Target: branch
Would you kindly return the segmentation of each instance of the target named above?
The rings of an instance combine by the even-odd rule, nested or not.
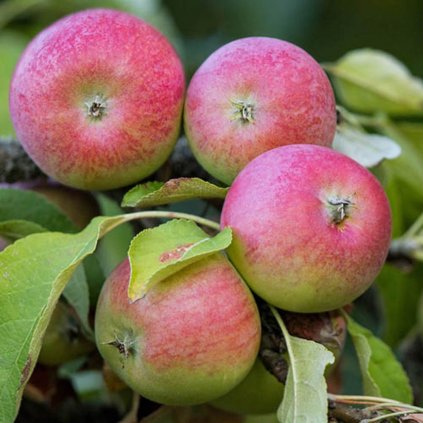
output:
[[[339,403],[335,401],[329,400],[328,413],[328,417],[334,419],[338,422],[349,423],[359,423],[369,418],[369,413],[362,409],[356,408]]]
[[[27,182],[38,178],[44,176],[42,172],[29,157],[20,144],[10,139],[0,138],[0,169],[2,169],[0,176],[0,183]]]

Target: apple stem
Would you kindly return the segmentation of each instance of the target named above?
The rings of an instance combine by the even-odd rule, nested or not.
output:
[[[250,122],[248,123],[253,123],[254,121],[254,105],[250,103],[240,100],[236,101],[231,101],[231,102],[235,108],[235,110],[233,114],[233,120],[241,120],[241,122],[245,123]]]
[[[87,113],[89,117],[95,120],[100,120],[106,113],[107,105],[107,101],[105,97],[101,94],[96,94],[94,98],[89,100],[84,103],[87,109]]]
[[[115,338],[116,339],[106,344],[117,348],[120,354],[124,356],[125,360],[126,359],[135,352],[133,347],[135,340],[134,341],[134,336],[131,334],[126,334],[124,338],[123,339],[119,339],[119,338],[116,334]]]
[[[333,197],[328,199],[328,209],[330,218],[332,223],[336,225],[340,225],[343,222],[349,217],[349,213],[350,209],[353,204],[351,200],[344,198],[337,197]]]
[[[141,211],[143,212],[138,212],[127,214],[128,220],[148,218],[186,219],[191,220],[199,224],[210,228],[215,230],[220,231],[220,224],[211,220],[194,215],[186,213],[175,212],[165,211]]]

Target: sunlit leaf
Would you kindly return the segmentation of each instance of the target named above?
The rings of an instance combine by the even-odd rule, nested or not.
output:
[[[395,115],[423,115],[423,81],[412,76],[406,67],[394,57],[382,51],[370,49],[361,49],[349,52],[335,63],[324,66],[334,78],[335,87],[343,102],[349,107],[355,110],[366,113],[383,112]]]
[[[161,205],[199,198],[217,198],[224,199],[229,188],[223,188],[198,178],[178,178],[169,180],[165,183],[161,182],[149,182],[135,186],[125,195],[122,204],[125,207],[149,207]]]
[[[322,345],[313,341],[303,339],[289,335],[279,315],[277,319],[282,330],[287,348],[289,367],[283,400],[277,412],[277,416],[280,423],[289,422],[314,423],[327,421],[328,408],[327,391],[327,387],[324,375],[327,366],[334,363],[334,355]]]
[[[214,237],[209,236],[192,221],[182,220],[173,220],[157,227],[140,232],[132,241],[129,251],[129,257],[131,265],[131,278],[129,288],[129,297],[133,301],[143,297],[151,284],[157,283],[192,263],[228,247],[232,240],[232,233],[230,228],[226,228]]]
[[[108,218],[98,216],[79,234],[67,234],[58,232],[33,234],[17,241],[0,253],[0,336],[3,341],[0,345],[0,422],[12,422],[16,415],[24,388],[35,365],[40,350],[42,337],[58,299],[69,281],[73,273],[85,257],[93,252],[100,237],[113,227],[132,218],[128,215]]]

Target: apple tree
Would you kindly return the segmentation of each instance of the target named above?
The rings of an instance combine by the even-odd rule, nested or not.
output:
[[[270,31],[265,38],[246,32],[243,38],[217,31],[214,38],[202,37],[199,59],[194,40],[180,32],[174,21],[184,22],[174,5],[157,1],[95,0],[88,11],[82,1],[63,3],[35,0],[0,3],[0,50],[4,56],[5,76],[0,82],[0,334],[0,422],[65,421],[65,413],[81,412],[79,418],[130,423],[257,422],[423,422],[422,300],[423,220],[421,194],[423,179],[423,83],[392,55],[379,49],[355,48],[333,61],[318,62],[301,47],[281,39],[283,34]],[[206,18],[189,2],[198,17],[198,34],[219,16],[212,13]],[[231,23],[232,1],[211,8],[223,9]],[[259,12],[247,4],[245,17]],[[27,32],[19,27],[30,21]],[[267,8],[265,22],[272,22]]]

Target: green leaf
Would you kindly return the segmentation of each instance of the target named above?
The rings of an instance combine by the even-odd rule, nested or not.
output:
[[[68,302],[75,310],[81,321],[83,329],[88,337],[92,336],[92,330],[88,322],[89,304],[89,296],[87,280],[86,281],[85,272],[83,268],[78,267],[65,289],[63,293]],[[10,220],[8,221],[0,222],[0,234],[9,240],[13,241],[35,233],[46,232],[46,229],[39,225],[30,221],[18,220]]]
[[[377,285],[382,301],[384,313],[384,319],[383,340],[394,348],[406,336],[415,325],[420,296],[423,286],[421,282],[423,279],[423,264],[416,264],[411,271],[404,271],[395,266],[386,263],[377,278]]]
[[[326,366],[334,362],[334,355],[322,345],[312,341],[290,336],[288,341],[290,346],[289,364],[290,365],[286,382],[284,396],[282,403],[277,412],[278,418],[280,422],[298,422],[323,423],[327,421],[327,388],[324,373]]]
[[[387,119],[383,126],[384,133],[397,141],[401,148],[402,153],[397,159],[387,162],[386,165],[393,173],[398,180],[410,187],[420,199],[422,195],[423,179],[423,143],[421,142],[423,138],[423,125],[409,123],[395,124]]]
[[[109,275],[114,268],[123,260],[127,257],[128,249],[131,241],[134,235],[133,229],[129,223],[124,223],[115,228],[115,229],[104,236],[100,243],[96,252],[96,256],[98,260],[104,275]],[[101,210],[101,214],[107,216],[115,216],[124,213],[117,203],[104,195],[98,194],[97,199]]]
[[[35,365],[41,346],[42,338],[58,299],[76,269],[87,255],[92,254],[100,237],[114,227],[134,217],[127,215],[107,218],[98,216],[81,232],[77,234],[51,233],[34,234],[19,240],[0,253],[0,340],[0,407],[0,422],[12,422],[17,413],[24,387]]]
[[[419,79],[412,76],[407,68],[394,57],[382,51],[370,49],[360,49],[348,53],[334,64],[325,66],[329,73],[335,77],[335,87],[339,96],[346,105],[354,110],[366,113],[383,112],[394,115],[423,115],[423,82]]]
[[[333,143],[333,148],[350,157],[362,165],[368,168],[376,166],[385,159],[396,159],[401,153],[401,149],[397,143],[391,139],[385,136],[367,133],[354,128],[346,124],[342,124],[338,126]]]
[[[411,387],[407,375],[389,347],[382,341],[376,337],[367,329],[357,323],[349,317],[347,317],[347,324],[348,330],[352,338],[357,354],[362,375],[363,385],[365,395],[383,397],[407,403],[412,403],[413,397]]]
[[[40,225],[36,223],[28,221],[15,219],[17,220],[8,220],[0,222],[0,235],[6,238],[10,241],[13,241],[34,233],[44,232],[47,230]]]
[[[89,298],[89,292],[88,285],[83,265],[81,264],[76,269],[68,283],[64,288],[63,295],[67,301],[75,310],[81,321],[83,332],[89,339],[93,340],[93,331],[88,321],[89,307],[90,303]]]
[[[198,178],[178,178],[169,180],[165,183],[161,182],[149,182],[142,184],[136,186],[126,193],[123,199],[122,206],[127,207],[149,207],[167,204],[197,198],[219,198],[224,199],[229,188],[223,188]]]
[[[228,247],[232,240],[232,232],[230,228],[226,228],[214,237],[210,237],[192,221],[184,220],[173,220],[157,227],[140,232],[132,241],[128,252],[131,265],[131,278],[129,286],[129,298],[133,301],[143,297],[150,286],[161,281],[192,263]]]
[[[64,213],[41,195],[34,192],[20,189],[0,188],[0,221],[15,220],[22,220],[32,222],[50,231],[75,232],[76,227]]]
[[[322,345],[316,342],[299,338],[289,335],[281,317],[273,307],[272,311],[283,333],[288,352],[288,356],[289,368],[285,388],[283,400],[277,412],[278,421],[282,423],[288,422],[309,423],[326,423],[328,411],[327,387],[324,375],[327,365],[334,363],[334,355]]]

